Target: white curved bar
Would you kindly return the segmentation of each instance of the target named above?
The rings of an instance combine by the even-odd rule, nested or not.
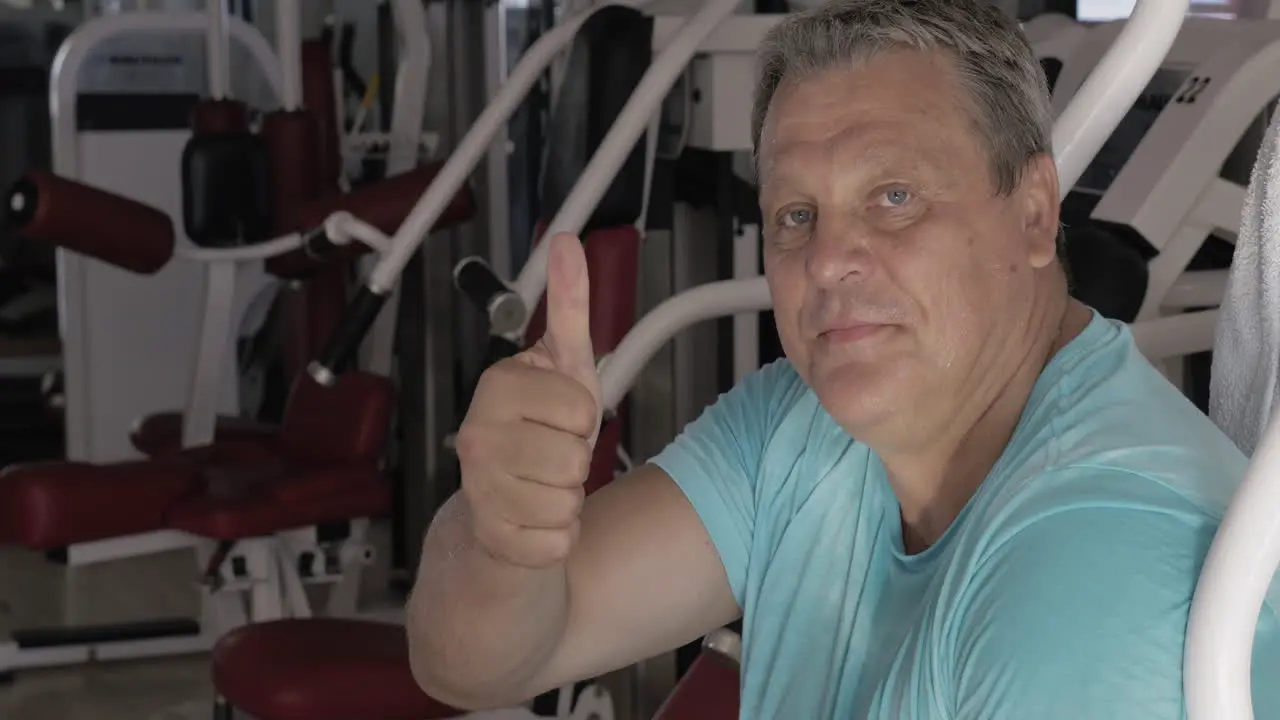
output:
[[[767,310],[771,305],[768,285],[763,277],[713,282],[690,289],[668,299],[646,314],[630,331],[612,354],[605,357],[600,366],[604,410],[612,411],[631,388],[640,372],[657,351],[683,329],[701,321],[740,313]]]
[[[228,15],[225,0],[206,0],[206,40],[205,44],[209,95],[212,99],[221,100],[230,96],[230,68],[229,37],[227,33],[227,25]]]
[[[390,251],[391,245],[391,240],[377,228],[346,211],[340,211],[332,214],[325,220],[324,227],[326,235],[330,241],[338,245],[348,244],[353,240],[364,244],[381,255]]]
[[[183,448],[203,447],[213,442],[216,429],[219,387],[221,382],[221,365],[228,347],[233,347],[235,327],[234,302],[236,285],[236,263],[232,261],[216,261],[208,264],[205,280],[205,295],[196,356],[196,363],[183,415],[181,434]]]
[[[248,246],[225,248],[206,248],[193,245],[180,245],[173,250],[175,256],[188,261],[208,263],[231,262],[242,262],[262,260],[289,252],[303,246],[305,237],[299,233],[294,233]],[[343,245],[355,241],[365,244],[380,254],[389,251],[390,239],[377,228],[346,211],[338,211],[327,217],[323,226],[330,241],[337,245]]]
[[[430,75],[432,47],[428,30],[425,4],[418,0],[394,0],[390,6],[398,40],[399,60],[394,84],[392,114],[389,126],[393,132],[389,138],[386,175],[393,175],[409,171],[417,165],[419,157],[420,135],[428,92],[428,79]]]
[[[1130,326],[1136,346],[1149,361],[1156,362],[1212,350],[1216,328],[1220,314],[1218,309],[1210,309],[1138,321]]]
[[[740,0],[707,0],[706,4],[686,22],[651,64],[555,216],[547,226],[547,238],[559,232],[580,233],[638,140],[648,128],[652,119],[706,37],[740,5]],[[527,308],[535,308],[545,290],[548,242],[535,245],[513,286]]]
[[[489,102],[393,236],[391,249],[371,271],[366,284],[372,292],[384,295],[393,288],[405,265],[448,206],[454,196],[466,181],[497,135],[551,62],[573,41],[582,25],[600,8],[593,8],[559,24],[539,38],[523,55],[496,96]]]
[[[1229,274],[1229,270],[1190,270],[1181,273],[1160,302],[1161,308],[1176,309],[1214,307],[1220,305],[1226,296],[1226,290]]]
[[[1177,36],[1189,7],[1190,0],[1140,0],[1120,34],[1059,117],[1054,129],[1053,146],[1058,167],[1061,196],[1065,196],[1137,99],[1163,61]]]
[[[294,233],[265,242],[247,246],[230,248],[205,248],[193,245],[181,245],[175,248],[174,255],[184,260],[207,263],[228,262],[241,262],[261,260],[291,251],[302,246],[303,240],[302,235]]]
[[[1189,621],[1184,670],[1188,720],[1253,720],[1251,689],[1251,657],[1258,616],[1280,560],[1280,460],[1280,423],[1274,415],[1263,439],[1256,450],[1244,478],[1224,516],[1199,577]]]
[[[98,17],[78,27],[61,45],[52,65],[52,77],[66,76],[78,77],[89,52],[110,38],[136,32],[152,33],[173,32],[208,32],[209,15],[203,12],[130,12]],[[277,98],[283,93],[279,61],[271,46],[256,28],[235,17],[227,17],[225,27],[231,38],[239,41],[251,54]],[[75,146],[75,123],[76,83],[51,81],[54,90],[50,95],[51,113],[59,138],[53,147],[70,148]],[[54,155],[54,172],[71,178],[77,174],[76,159]]]
[[[282,84],[280,100],[282,109],[286,111],[299,110],[303,104],[302,75],[302,40],[300,0],[272,0],[275,4],[276,46],[280,61]],[[214,1],[208,0],[212,6]]]

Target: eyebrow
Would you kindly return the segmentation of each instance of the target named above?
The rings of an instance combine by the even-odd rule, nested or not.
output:
[[[941,165],[934,160],[929,153],[906,149],[892,148],[874,148],[858,156],[859,170],[868,174],[887,171],[894,168],[917,168],[935,174],[941,171]],[[757,179],[762,190],[766,185],[776,185],[785,186],[804,185],[808,176],[796,167],[797,161],[787,162],[788,153],[784,151],[770,157],[767,164],[761,161],[757,163]],[[765,175],[762,171],[765,167],[769,167],[768,184],[764,182]]]

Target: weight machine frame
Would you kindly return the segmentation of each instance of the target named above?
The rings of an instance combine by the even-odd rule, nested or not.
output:
[[[199,583],[200,609],[199,621],[171,620],[13,632],[13,641],[0,644],[0,677],[20,670],[106,660],[165,656],[207,651],[224,633],[245,623],[312,614],[303,583],[331,585],[327,615],[355,615],[361,568],[373,561],[373,549],[367,542],[369,519],[353,518],[345,540],[323,544],[314,526],[238,541],[232,547],[172,529],[73,544],[65,552],[66,569],[188,548],[194,550],[199,572],[207,572],[216,558],[216,574]],[[83,176],[76,113],[78,82],[84,64],[102,44],[130,34],[205,33],[210,97],[226,98],[230,84],[229,43],[234,38],[247,50],[283,109],[302,106],[299,0],[276,0],[278,43],[287,50],[279,57],[254,27],[227,15],[224,0],[209,0],[207,12],[136,12],[104,16],[84,22],[63,44],[54,66],[50,102],[54,133],[54,174],[74,180]],[[302,246],[306,238],[297,233],[239,249],[198,248],[179,232],[171,264],[192,263],[204,269],[203,312],[182,424],[182,447],[199,447],[212,443],[237,315],[237,279],[242,268]],[[84,425],[92,416],[84,375],[91,330],[85,323],[85,278],[98,261],[59,249],[62,330],[67,370],[69,457],[82,460],[87,454]],[[389,144],[394,164],[408,168],[416,164],[426,89],[412,80],[416,67],[429,62],[429,46],[409,42],[403,57]],[[325,236],[334,243],[364,242],[379,252],[387,250],[383,235],[347,213],[339,212],[325,220]],[[396,0],[410,31],[423,28],[426,16],[417,2]]]

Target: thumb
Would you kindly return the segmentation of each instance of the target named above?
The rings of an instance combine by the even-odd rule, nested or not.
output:
[[[571,234],[561,233],[551,238],[548,256],[546,303],[546,329],[542,342],[555,368],[579,381],[590,390],[599,404],[600,398],[599,383],[590,329],[590,287],[585,254],[580,240]]]

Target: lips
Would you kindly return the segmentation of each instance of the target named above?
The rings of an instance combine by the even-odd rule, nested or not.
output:
[[[833,344],[846,344],[859,342],[875,335],[890,326],[885,324],[873,323],[855,323],[832,328],[821,332],[819,336],[823,341]]]

